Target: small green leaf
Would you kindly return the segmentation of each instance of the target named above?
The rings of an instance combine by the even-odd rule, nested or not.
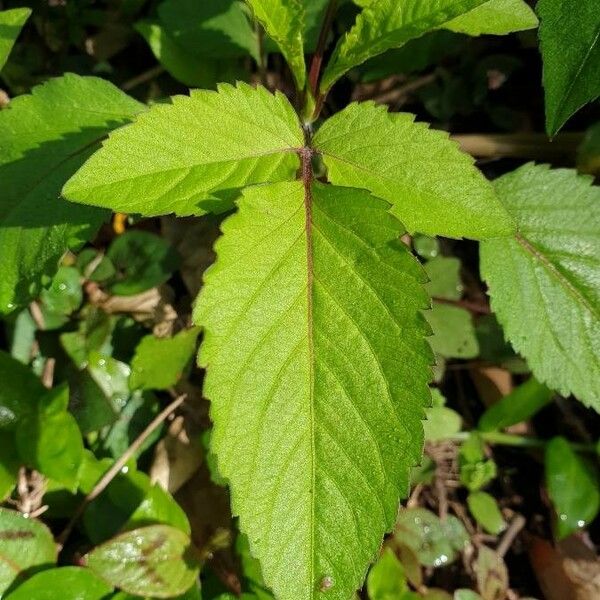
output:
[[[546,448],[545,461],[546,483],[550,497],[554,504],[557,516],[556,529],[559,538],[563,538],[592,522],[600,510],[600,483],[597,472],[594,466],[586,461],[575,452],[567,441],[561,437],[554,437]]]
[[[460,307],[434,302],[432,309],[423,313],[433,331],[433,336],[428,340],[435,353],[448,358],[459,358],[466,359],[475,357],[479,354],[478,344],[471,316],[468,311]]]
[[[425,436],[425,440],[434,442],[446,439],[459,432],[461,428],[462,422],[461,416],[455,411],[444,406],[445,400],[437,388],[432,390],[433,406],[425,410],[427,419],[423,423]]]
[[[83,299],[83,295],[79,271],[74,267],[61,266],[53,278],[49,288],[43,289],[40,295],[40,308],[45,330],[58,329],[68,321],[68,316],[80,306]]]
[[[351,104],[325,122],[314,137],[314,145],[323,155],[330,182],[339,185],[364,188],[392,204],[391,210],[409,231],[456,238],[465,237],[477,239],[507,235],[514,231],[514,223],[496,196],[491,185],[475,167],[473,159],[460,151],[455,143],[449,140],[446,133],[429,129],[425,123],[414,123],[414,115],[406,113],[389,113],[385,107],[369,103]]]
[[[494,498],[486,492],[480,491],[470,492],[467,498],[467,502],[470,512],[479,524],[489,533],[496,536],[506,528],[506,524],[502,515]]]
[[[303,90],[306,79],[306,67],[304,57],[304,46],[303,35],[305,12],[302,0],[247,0],[253,11],[255,17],[262,25],[269,36],[276,42],[289,65],[295,80],[298,90]]]
[[[87,368],[91,376],[107,398],[111,400],[115,408],[119,410],[123,408],[130,397],[129,383],[130,369],[129,365],[96,351],[89,352]]]
[[[218,91],[194,90],[190,96],[175,96],[170,104],[155,105],[132,125],[119,130],[109,137],[102,147],[65,185],[63,192],[68,199],[78,202],[103,206],[126,213],[138,213],[149,216],[173,213],[181,215],[202,214],[223,208],[223,201],[214,195],[218,192],[242,187],[246,185],[293,178],[299,166],[299,159],[294,151],[304,145],[303,134],[296,114],[287,99],[279,92],[273,95],[260,87],[256,89],[241,83],[236,87],[220,85]],[[134,151],[137,160],[129,160]]]
[[[460,33],[476,36],[485,34],[498,35],[503,35],[513,32],[537,28],[538,20],[534,12],[524,0],[489,0],[476,8],[444,24],[444,28]]]
[[[0,395],[0,428],[13,428],[18,420],[35,412],[38,400],[46,391],[41,382],[29,368],[5,352],[0,350]]]
[[[164,525],[153,525],[124,533],[95,548],[84,557],[85,564],[103,579],[114,586],[136,595],[147,595],[166,598],[185,593],[192,585],[198,576],[199,567],[194,556],[189,537],[180,530]]]
[[[453,600],[483,600],[481,596],[473,590],[465,589],[459,589],[454,592]]]
[[[89,569],[71,566],[57,568],[49,569],[35,574],[20,585],[6,597],[6,600],[56,600],[57,598],[83,600],[104,600],[113,588],[99,578]]]
[[[179,265],[180,257],[170,244],[160,237],[145,231],[137,230],[130,230],[114,239],[107,252],[107,256],[113,264],[117,272],[114,280],[110,284],[110,291],[117,295],[132,295],[140,293],[166,282]]]
[[[358,16],[355,25],[338,43],[324,73],[321,84],[321,90],[326,93],[334,83],[349,70],[367,60],[392,48],[400,47],[410,40],[418,37],[469,11],[486,2],[486,0],[436,0],[424,2],[423,0],[379,0],[375,2],[360,2],[364,5],[368,4]]]
[[[0,507],[0,595],[17,582],[20,577],[25,576],[33,567],[46,567],[56,562],[57,550],[52,534],[45,525],[35,519],[27,518],[18,512]],[[29,596],[29,600],[33,600],[34,596]]]
[[[553,395],[552,391],[532,377],[486,410],[479,420],[478,428],[485,432],[502,429],[527,420],[552,401]]]
[[[464,288],[460,276],[461,263],[457,258],[451,257],[437,256],[425,264],[425,270],[430,280],[426,287],[429,294],[434,298],[441,298],[451,300],[459,300],[462,296]]]
[[[600,268],[600,188],[593,186],[591,178],[577,175],[575,171],[529,164],[496,180],[495,184],[499,197],[518,224],[519,233],[513,238],[486,241],[481,246],[481,272],[489,287],[492,307],[513,347],[525,357],[537,379],[566,396],[573,394],[587,405],[600,411],[600,288],[598,284],[598,272]]]
[[[600,96],[600,12],[598,8],[597,0],[539,0],[536,7],[541,20],[540,33],[540,44],[543,61],[543,80],[546,98],[546,129],[549,135],[555,135],[570,117],[584,105]]]
[[[396,530],[394,534],[398,542],[411,548],[417,555],[423,565],[438,567],[444,566],[454,561],[469,541],[469,537],[462,523],[455,517],[450,515],[443,521],[436,515],[428,510],[422,508],[402,509],[398,517]]]
[[[0,72],[6,62],[14,44],[23,26],[31,14],[31,9],[27,8],[18,8],[9,10],[0,11]]]
[[[367,589],[370,600],[401,600],[406,592],[408,591],[408,587],[403,566],[394,553],[390,548],[385,548],[381,556],[371,569],[367,579]]]
[[[79,467],[83,458],[83,443],[80,430],[74,418],[67,410],[69,399],[69,391],[66,384],[49,391],[39,399],[36,412],[23,418],[19,423],[16,432],[16,440],[20,455],[28,466],[36,469],[48,477],[72,489],[76,486]]]
[[[104,211],[70,204],[60,197],[60,188],[94,150],[108,131],[127,122],[145,107],[105,80],[67,74],[33,88],[31,95],[16,97],[0,114],[0,181],[4,183],[0,204],[0,247],[3,253],[0,268],[0,313],[12,311],[17,305],[26,304],[39,293],[43,276],[53,276],[66,249],[76,249],[93,236],[106,215]]]
[[[490,459],[486,459],[483,442],[480,436],[476,433],[472,433],[462,445],[459,451],[459,457],[460,481],[471,491],[477,491],[484,487],[496,477],[497,473],[497,468],[495,462]]]
[[[196,328],[183,331],[171,338],[157,338],[151,335],[144,337],[138,346],[131,364],[132,373],[130,379],[130,389],[153,389],[160,390],[167,389],[176,384],[193,355],[196,348],[196,341],[200,330]]]

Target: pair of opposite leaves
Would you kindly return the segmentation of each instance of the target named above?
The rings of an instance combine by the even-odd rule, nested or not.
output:
[[[220,86],[218,92],[196,91],[141,114],[135,123],[113,132],[103,147],[65,184],[64,195],[69,199],[131,213],[188,215],[231,208],[233,191],[243,188],[237,212],[223,223],[223,236],[216,245],[218,260],[206,275],[193,319],[205,329],[200,364],[208,369],[204,392],[212,400],[213,446],[221,473],[231,484],[233,508],[277,598],[295,600],[321,596],[347,600],[360,585],[384,533],[394,526],[399,497],[407,491],[409,469],[420,460],[423,440],[421,420],[429,400],[428,384],[433,356],[425,338],[430,331],[420,312],[429,306],[423,269],[399,239],[404,230],[396,214],[410,231],[479,239],[512,234],[514,223],[470,158],[459,151],[446,135],[413,122],[413,115],[393,114],[371,104],[352,104],[323,124],[309,143],[312,151],[322,154],[330,184],[296,179],[306,138],[296,113],[283,95],[242,84]]]

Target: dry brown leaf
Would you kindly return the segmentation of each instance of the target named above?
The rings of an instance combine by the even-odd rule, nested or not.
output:
[[[548,541],[538,537],[533,538],[528,549],[530,560],[539,584],[547,600],[598,600],[600,596],[600,558],[578,536],[572,535],[554,546]]]
[[[478,591],[484,600],[502,600],[506,598],[509,584],[508,573],[504,560],[495,552],[491,549],[485,546],[480,546],[478,550],[478,555],[473,565],[473,569],[476,577]]]
[[[186,430],[183,416],[177,416],[170,425],[166,436],[158,442],[155,448],[153,461],[149,474],[151,479],[173,495],[188,481],[201,465],[203,458],[202,448],[199,442],[189,436]]]

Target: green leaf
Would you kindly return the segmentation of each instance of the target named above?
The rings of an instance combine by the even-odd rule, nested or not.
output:
[[[421,563],[426,566],[442,567],[454,561],[469,541],[469,537],[463,525],[456,517],[449,515],[442,521],[439,517],[428,510],[421,508],[400,510],[394,536],[399,543],[407,546],[416,553]]]
[[[180,378],[184,369],[189,362],[196,348],[196,342],[200,329],[193,328],[183,331],[171,338],[157,338],[151,335],[145,336],[137,347],[131,365],[132,371],[130,379],[130,389],[155,389],[160,390],[167,389],[175,385]]]
[[[298,118],[289,102],[281,93],[271,94],[263,88],[254,89],[244,83],[237,86],[221,85],[218,92],[203,90],[192,91],[190,96],[175,96],[171,105],[157,105],[139,117],[133,125],[114,132],[95,155],[67,183],[63,191],[66,197],[73,201],[108,207],[117,211],[143,214],[147,216],[175,213],[181,215],[201,214],[214,210],[222,210],[223,202],[213,195],[220,191],[238,188],[246,185],[293,178],[300,164],[295,150],[303,146],[304,141]],[[133,152],[137,160],[130,160]]]
[[[482,431],[486,432],[503,429],[527,420],[552,401],[553,395],[552,391],[532,377],[486,410],[479,420],[478,428]]]
[[[304,48],[303,33],[305,14],[304,6],[302,0],[247,0],[253,11],[255,17],[262,25],[269,36],[275,41],[285,58],[292,72],[298,90],[303,90],[306,79],[306,67],[304,57]]]
[[[564,438],[555,436],[546,447],[545,462],[546,483],[549,495],[554,504],[557,515],[556,527],[559,538],[563,538],[592,522],[599,512],[600,506],[600,483],[597,472],[594,466],[588,463],[575,452]]]
[[[414,123],[414,115],[406,113],[389,113],[385,107],[368,102],[359,104],[353,103],[325,122],[314,137],[314,146],[321,152],[328,171],[329,181],[337,185],[365,188],[392,204],[392,213],[399,218],[409,231],[456,238],[465,237],[480,239],[510,234],[515,229],[512,220],[496,197],[491,185],[475,167],[473,159],[460,151],[455,143],[449,140],[446,133],[429,129],[425,123]]]
[[[197,0],[164,0],[159,6],[157,11],[160,22],[169,36],[180,46],[198,58],[228,59],[251,55],[256,58],[258,54],[258,39],[247,14],[247,10],[243,3],[238,0],[212,0],[208,2],[197,2]]]
[[[61,266],[55,274],[49,287],[41,291],[40,298],[40,308],[45,331],[61,328],[68,320],[68,316],[80,306],[83,299],[83,295],[80,275],[77,269],[73,267]]]
[[[474,9],[444,24],[443,28],[460,33],[476,36],[484,34],[501,35],[524,30],[532,29],[538,27],[538,21],[534,12],[524,0],[488,0],[488,1]]]
[[[0,267],[0,313],[12,310],[16,305],[26,303],[38,294],[42,277],[56,272],[59,260],[67,249],[76,249],[93,236],[106,215],[104,211],[69,204],[60,197],[60,188],[94,150],[108,131],[127,122],[145,107],[104,80],[68,74],[32,89],[32,94],[15,98],[5,110],[0,111],[0,181],[5,183],[0,200],[0,246],[3,252]]]
[[[29,570],[35,567],[46,567],[56,562],[57,552],[53,537],[49,529],[38,520],[25,517],[19,512],[0,507],[0,596]]]
[[[433,332],[433,336],[428,340],[435,353],[448,358],[459,358],[466,359],[475,357],[479,354],[478,344],[471,316],[467,310],[459,307],[434,302],[432,309],[423,313]]]
[[[37,405],[38,398],[43,395],[46,391],[41,382],[30,369],[4,351],[0,350],[0,394],[0,428],[12,428],[19,419],[33,413]]]
[[[428,304],[422,269],[401,241],[402,227],[387,211],[386,203],[358,190],[316,184],[306,191],[300,181],[247,189],[239,202],[239,212],[223,223],[224,236],[216,243],[218,261],[207,273],[193,319],[206,330],[199,363],[207,368],[204,393],[212,401],[211,416],[215,425],[210,444],[218,459],[218,471],[231,483],[233,509],[249,539],[252,554],[260,560],[265,581],[279,600],[306,600],[320,598],[348,599],[361,584],[367,567],[380,546],[382,535],[394,525],[399,496],[407,492],[410,467],[421,458],[423,408],[427,403],[432,355],[424,339],[427,329],[419,310]]]
[[[432,391],[432,407],[425,409],[427,419],[423,422],[425,440],[434,442],[446,439],[459,432],[461,428],[462,420],[460,415],[455,411],[445,406],[445,399],[439,391],[435,387]]]
[[[15,42],[23,26],[31,14],[31,9],[27,8],[18,8],[15,9],[0,11],[0,72],[4,66]]]
[[[71,566],[63,567],[45,570],[32,576],[7,596],[5,600],[54,600],[58,598],[84,600],[104,600],[113,588],[100,579],[89,569]]]
[[[385,548],[381,556],[371,569],[367,579],[367,588],[370,600],[401,600],[408,588],[403,566],[394,553],[390,548]]]
[[[600,288],[597,283],[600,266],[600,188],[591,186],[592,179],[564,169],[551,170],[547,167],[529,164],[495,181],[498,195],[517,222],[519,233],[513,238],[486,241],[481,246],[481,272],[489,287],[492,307],[513,347],[526,358],[537,379],[564,395],[573,394],[587,405],[600,409]]]
[[[598,121],[586,131],[585,136],[577,151],[577,167],[580,172],[596,176],[600,175],[600,121]]]
[[[494,498],[486,492],[480,491],[470,492],[467,498],[467,502],[470,512],[480,525],[489,533],[496,536],[506,528],[506,524],[502,515]]]
[[[199,567],[194,557],[189,537],[180,530],[164,525],[153,525],[124,533],[95,548],[83,558],[84,563],[103,579],[112,585],[135,595],[147,595],[166,598],[185,593],[193,584],[198,575]]]
[[[17,482],[18,471],[20,466],[20,459],[16,447],[13,432],[0,431],[0,502],[3,502],[12,492]]]
[[[140,293],[166,282],[178,267],[180,262],[180,257],[171,245],[162,238],[149,232],[138,230],[129,230],[116,238],[112,243],[107,252],[107,256],[113,264],[117,272],[116,276],[109,286],[112,293],[119,295],[132,295]]]
[[[367,60],[392,48],[398,48],[410,40],[416,38],[485,3],[487,0],[402,0],[380,0],[369,3],[357,17],[355,25],[338,43],[324,73],[321,83],[321,92],[327,92],[336,81],[349,70]]]
[[[541,20],[540,33],[540,44],[543,61],[543,78],[546,102],[546,129],[549,135],[555,135],[570,117],[585,104],[597,98],[600,94],[600,13],[596,0],[539,0],[536,8]]]
[[[36,412],[22,419],[16,431],[16,440],[20,455],[28,466],[36,469],[46,476],[59,482],[72,489],[76,486],[78,470],[83,458],[83,443],[80,430],[74,418],[67,410],[69,398],[68,386],[64,385],[47,392],[40,398]]]
[[[474,431],[463,444],[459,451],[459,472],[460,480],[466,488],[473,492],[479,490],[489,484],[497,476],[497,466],[492,459],[487,460],[485,455],[483,442],[480,436]]]
[[[426,286],[428,293],[434,298],[441,298],[449,300],[458,300],[462,297],[463,291],[463,287],[460,276],[461,263],[457,258],[451,257],[437,256],[425,264],[425,270],[430,280]]]

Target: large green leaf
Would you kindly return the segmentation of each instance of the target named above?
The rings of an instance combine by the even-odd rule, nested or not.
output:
[[[420,36],[485,3],[487,0],[402,0],[379,0],[368,4],[358,16],[355,25],[339,42],[324,73],[321,84],[321,90],[325,92],[347,71],[369,59],[390,49],[400,47],[410,40]]]
[[[534,12],[524,0],[489,0],[476,8],[444,24],[443,28],[473,36],[485,34],[501,35],[537,27],[538,21]]]
[[[222,210],[223,203],[212,194],[251,184],[290,179],[300,164],[294,151],[304,145],[303,136],[298,119],[291,105],[281,93],[271,94],[263,88],[255,89],[243,83],[237,86],[221,85],[218,92],[203,90],[192,91],[190,96],[175,96],[171,105],[157,105],[139,117],[133,125],[114,132],[95,155],[65,184],[64,195],[72,201],[109,207],[123,212],[140,213],[147,216],[172,213],[181,215],[202,214],[213,209]]]
[[[306,69],[304,57],[304,49],[303,34],[305,11],[302,0],[247,0],[256,18],[263,26],[268,35],[276,42],[289,65],[299,90],[304,88],[306,77]]]
[[[429,129],[425,123],[415,123],[413,115],[406,113],[389,113],[386,108],[370,103],[353,103],[324,123],[314,138],[314,145],[323,155],[329,179],[333,184],[365,188],[392,204],[392,211],[402,222],[409,231],[449,237],[466,237],[478,239],[509,234],[514,230],[513,221],[497,198],[491,185],[475,167],[473,159],[459,150],[455,143],[449,140],[446,133]]]
[[[217,453],[219,472],[231,482],[233,509],[249,539],[251,552],[260,559],[265,581],[280,600],[348,599],[359,586],[385,532],[393,528],[399,497],[407,491],[409,468],[420,459],[423,439],[422,420],[427,401],[432,354],[424,339],[428,329],[419,311],[428,305],[423,271],[399,238],[403,227],[387,211],[387,203],[358,190],[320,184],[304,189],[301,181],[249,188],[241,198],[239,212],[223,224],[224,235],[217,243],[218,262],[207,273],[193,319],[206,330],[199,363],[208,368],[204,393],[211,399],[214,428],[211,447]]]
[[[6,62],[14,44],[23,26],[31,14],[31,9],[27,8],[18,8],[9,10],[0,11],[0,69],[1,71]]]
[[[0,596],[32,567],[48,566],[56,562],[57,551],[52,534],[45,525],[35,519],[28,518],[16,511],[0,508]]]
[[[3,251],[0,266],[0,313],[8,311],[34,297],[43,275],[50,275],[56,270],[58,261],[67,249],[77,247],[92,236],[106,215],[103,211],[87,207],[74,206],[60,198],[60,188],[93,151],[108,131],[126,122],[135,114],[143,110],[143,105],[125,95],[111,84],[100,79],[67,74],[33,89],[32,94],[15,98],[0,115],[0,180],[3,184],[0,199],[0,247]]]
[[[600,411],[600,188],[591,186],[592,179],[564,169],[551,170],[547,167],[529,164],[496,180],[497,194],[518,223],[518,233],[515,237],[484,242],[481,247],[481,272],[488,284],[492,307],[514,348],[526,358],[536,378],[564,395],[573,394],[585,403]]]
[[[540,33],[540,43],[543,61],[543,78],[546,100],[546,127],[548,134],[553,135],[558,132],[571,115],[588,102],[592,101],[600,95],[600,13],[597,0],[539,0],[537,10],[541,20]]]

